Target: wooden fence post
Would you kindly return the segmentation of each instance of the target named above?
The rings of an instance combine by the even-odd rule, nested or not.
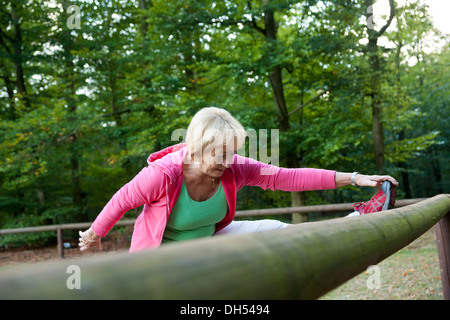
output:
[[[62,228],[60,227],[58,228],[57,229],[57,241],[58,255],[61,260],[64,256],[64,248],[63,243]]]
[[[450,212],[445,216],[436,224],[435,229],[439,260],[440,266],[440,271],[443,290],[443,295],[445,300],[450,300]]]

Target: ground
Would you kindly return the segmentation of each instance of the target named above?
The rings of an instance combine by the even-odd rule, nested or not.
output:
[[[442,300],[443,298],[441,277],[434,228],[433,228],[406,247],[379,263],[380,286],[377,288],[370,289],[370,277],[375,273],[369,269],[322,297],[323,300]]]
[[[30,265],[41,262],[55,260],[59,260],[57,250],[54,245],[50,247],[36,248],[19,248],[7,250],[0,250],[0,271],[12,268],[15,266]],[[103,252],[94,251],[82,252],[77,248],[74,247],[64,250],[64,256],[67,258],[72,258],[93,255],[112,253],[122,250],[126,250],[126,247],[121,248],[109,241],[103,243]]]
[[[31,266],[38,263],[52,261],[59,261],[58,252],[56,246],[49,246],[47,247],[16,248],[10,249],[0,249],[0,271],[17,267]],[[102,251],[94,249],[83,252],[81,252],[77,246],[77,241],[70,241],[71,248],[64,249],[64,258],[71,258],[107,254],[112,254],[121,251],[126,251],[129,249],[130,245],[129,235],[132,233],[130,228],[127,232],[125,227],[122,227],[120,231],[111,231],[106,238],[102,241]]]

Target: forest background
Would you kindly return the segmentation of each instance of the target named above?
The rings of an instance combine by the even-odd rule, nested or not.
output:
[[[175,130],[186,127],[194,114],[203,107],[214,106],[227,109],[249,130],[266,129],[271,142],[271,132],[279,132],[279,165],[285,167],[309,167],[370,174],[390,174],[400,182],[396,199],[426,197],[450,192],[449,140],[450,134],[450,37],[434,27],[426,2],[418,0],[384,0],[388,14],[380,15],[373,0],[266,0],[232,1],[86,0],[82,1],[56,0],[0,0],[0,229],[42,225],[92,221],[116,191],[143,168],[150,153],[180,142],[171,136]],[[375,190],[350,186],[336,190],[299,192],[265,191],[259,188],[244,187],[238,194],[237,210],[363,201],[370,199]],[[54,242],[53,233],[2,236],[0,247],[28,244]],[[138,208],[127,213],[125,217],[136,218]]]

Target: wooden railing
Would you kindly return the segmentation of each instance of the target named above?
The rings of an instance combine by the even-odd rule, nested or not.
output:
[[[450,232],[449,227],[450,195],[444,194],[414,204],[380,213],[351,218],[347,217],[323,221],[303,223],[287,228],[264,232],[238,235],[226,235],[165,245],[156,250],[81,258],[77,260],[69,259],[19,271],[8,270],[0,273],[0,299],[316,299],[406,246],[437,224],[438,245],[444,294],[444,298],[449,299],[449,265],[447,259],[450,255]],[[79,270],[79,288],[69,288],[70,271],[74,266]]]

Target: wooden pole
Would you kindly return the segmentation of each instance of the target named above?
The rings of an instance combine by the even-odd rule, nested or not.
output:
[[[92,222],[85,222],[83,223],[62,224],[30,227],[19,228],[7,229],[0,229],[0,235],[15,234],[24,233],[37,232],[41,232],[56,231],[59,229],[63,230],[76,229],[85,229],[89,228],[92,224]],[[135,219],[129,219],[125,220],[118,221],[115,225],[120,226],[132,225],[135,223]]]
[[[64,252],[63,239],[62,230],[61,228],[57,228],[57,240],[58,256],[60,259],[64,258]]]
[[[0,273],[0,299],[222,299],[316,299],[406,246],[432,227],[450,210],[450,195],[440,195],[413,205],[376,214],[306,223],[271,231],[239,235],[225,235],[164,245],[159,248],[130,254],[126,252],[116,254],[62,261],[23,270],[7,270]],[[79,289],[70,289],[68,283],[79,277]],[[76,270],[80,271],[71,275],[70,270]]]
[[[445,216],[437,223],[435,227],[436,237],[437,246],[440,265],[440,271],[443,290],[443,295],[445,300],[450,300],[450,210],[449,213]]]

